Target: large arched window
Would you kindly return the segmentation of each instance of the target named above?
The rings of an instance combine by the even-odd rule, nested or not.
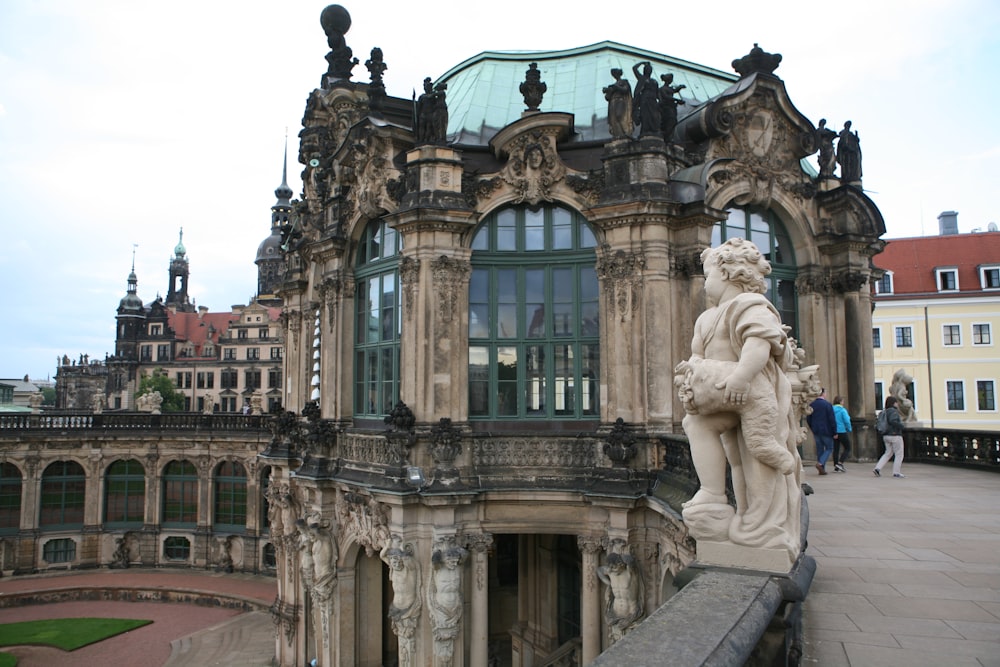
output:
[[[595,419],[599,418],[599,308],[598,281],[595,268],[595,237],[583,217],[565,208],[549,205],[536,208],[521,207],[505,208],[487,217],[473,238],[469,312],[469,419]]]
[[[399,397],[399,377],[400,297],[398,265],[400,242],[400,236],[384,222],[374,221],[367,226],[359,244],[355,274],[356,287],[355,310],[355,375],[354,414],[360,417],[381,418],[390,413]]]
[[[765,296],[771,301],[780,313],[783,323],[793,328],[790,335],[797,336],[797,310],[795,284],[797,269],[790,239],[779,219],[772,211],[757,208],[729,207],[728,212],[729,216],[727,220],[716,224],[713,230],[712,247],[717,247],[730,238],[742,238],[752,241],[771,264],[772,272],[768,278],[768,290]]]
[[[217,465],[215,477],[214,522],[216,528],[244,528],[246,524],[247,494],[247,479],[244,467],[238,463],[227,461]]]
[[[20,522],[22,499],[22,476],[19,470],[15,465],[5,462],[0,465],[0,534],[17,532],[20,526]]]
[[[171,461],[165,466],[163,476],[163,523],[167,525],[192,527],[197,524],[198,506],[198,475],[195,466],[188,461]]]
[[[105,499],[104,520],[105,524],[142,524],[144,520],[145,480],[145,470],[137,459],[116,461],[107,468],[105,480]]]
[[[69,528],[82,527],[84,519],[84,511],[86,484],[86,477],[81,465],[72,461],[58,461],[49,465],[42,474],[40,516],[39,526],[46,528]]]

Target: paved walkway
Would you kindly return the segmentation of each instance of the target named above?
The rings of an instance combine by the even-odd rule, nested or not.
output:
[[[871,463],[848,464],[848,473],[819,477],[814,468],[807,465],[805,478],[816,492],[810,498],[809,552],[819,564],[804,612],[805,655],[802,663],[831,667],[903,666],[910,667],[1000,667],[1000,473],[903,462],[904,479],[894,479],[888,465],[880,478],[873,477]]]

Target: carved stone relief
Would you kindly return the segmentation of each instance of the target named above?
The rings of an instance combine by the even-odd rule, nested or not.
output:
[[[377,553],[389,539],[388,520],[388,508],[371,497],[356,492],[346,492],[338,495],[336,503],[336,511],[341,531],[341,542],[344,547],[353,542],[365,548],[366,554],[370,557]]]
[[[595,466],[597,462],[594,443],[583,440],[547,440],[541,441],[530,438],[514,438],[506,439],[494,437],[488,440],[474,440],[472,452],[473,466],[533,466],[574,468]]]
[[[403,305],[406,320],[412,320],[413,311],[419,288],[420,260],[409,256],[404,256],[400,259],[399,268],[399,273],[403,291],[404,301]]]
[[[437,296],[438,316],[442,324],[450,324],[455,314],[459,294],[464,292],[463,287],[468,284],[471,273],[471,264],[466,260],[453,258],[442,255],[432,261],[431,265],[434,288],[434,292]]]
[[[558,132],[540,129],[528,133],[514,140],[509,146],[510,156],[506,165],[500,173],[501,178],[513,188],[516,193],[513,203],[527,203],[535,206],[542,201],[552,201],[552,187],[566,175],[566,168],[558,154],[555,143]]]
[[[619,249],[612,254],[609,246],[604,246],[597,260],[597,273],[604,283],[604,292],[610,302],[608,311],[618,314],[622,322],[626,321],[634,311],[638,310],[641,300],[642,272],[645,266],[645,259],[640,253],[628,252]]]

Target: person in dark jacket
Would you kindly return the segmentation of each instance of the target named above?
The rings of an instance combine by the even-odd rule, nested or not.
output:
[[[885,446],[885,452],[879,460],[873,470],[874,476],[881,477],[881,469],[891,457],[893,461],[893,478],[905,478],[901,471],[901,464],[903,460],[904,452],[902,433],[903,429],[903,423],[897,405],[897,399],[894,395],[885,400],[885,407],[887,426],[886,431],[881,435]]]
[[[817,460],[816,467],[820,475],[827,475],[825,465],[833,452],[834,438],[837,432],[836,419],[833,407],[826,398],[825,389],[823,389],[819,397],[810,404],[812,411],[807,417],[807,423],[815,438],[817,454]]]

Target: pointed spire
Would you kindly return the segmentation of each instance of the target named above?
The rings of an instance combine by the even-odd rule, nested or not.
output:
[[[286,129],[284,155],[282,180],[281,184],[275,191],[275,195],[278,200],[275,206],[289,206],[290,200],[294,193],[287,183],[287,127]]]

